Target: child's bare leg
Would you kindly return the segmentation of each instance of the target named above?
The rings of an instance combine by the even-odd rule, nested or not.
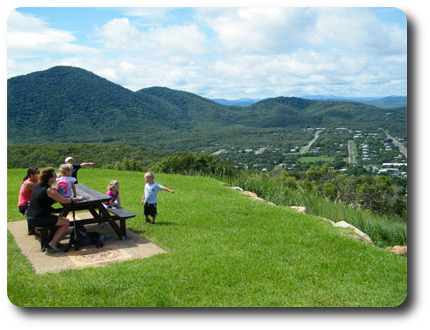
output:
[[[152,217],[152,224],[155,224],[156,217],[154,217],[156,216]]]

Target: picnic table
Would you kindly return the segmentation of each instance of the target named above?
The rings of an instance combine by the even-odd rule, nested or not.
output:
[[[112,198],[105,195],[82,184],[75,184],[77,196],[82,196],[83,200],[72,202],[74,203],[64,204],[62,208],[57,210],[62,216],[66,217],[71,212],[75,211],[88,210],[93,218],[76,220],[84,224],[89,224],[107,222],[113,229],[120,239],[126,239],[126,219],[136,216],[134,214],[122,208],[116,209],[111,208],[107,209],[104,207],[103,202],[107,202]],[[117,221],[119,221],[119,226],[117,222]],[[70,225],[73,225],[72,221]]]

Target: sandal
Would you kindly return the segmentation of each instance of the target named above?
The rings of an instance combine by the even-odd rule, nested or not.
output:
[[[59,252],[62,250],[60,249],[54,249],[50,247],[46,247],[45,250],[47,252],[54,253]]]
[[[55,248],[51,247],[48,243],[48,245],[45,249],[45,251],[53,253],[63,251],[57,247]]]

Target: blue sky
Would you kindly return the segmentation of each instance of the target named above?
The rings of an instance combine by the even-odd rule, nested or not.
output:
[[[16,9],[9,14],[7,30],[7,78],[62,65],[69,65],[83,68],[134,91],[153,86],[162,86],[194,93],[205,97],[230,99],[284,96],[327,95],[366,97],[397,95],[407,95],[407,25],[405,15],[397,8],[293,8],[281,7],[205,8],[84,8],[68,7],[60,8],[38,7]]]

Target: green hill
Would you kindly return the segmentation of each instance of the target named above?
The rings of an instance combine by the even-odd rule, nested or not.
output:
[[[319,218],[294,212],[288,208],[264,204],[250,199],[238,192],[222,185],[214,179],[176,175],[156,175],[156,181],[176,191],[175,194],[159,193],[158,224],[153,226],[144,223],[140,201],[144,186],[143,173],[93,169],[85,169],[80,174],[80,182],[104,193],[108,181],[115,178],[120,182],[122,203],[125,208],[136,214],[136,218],[127,220],[128,227],[169,252],[149,258],[112,264],[102,267],[67,271],[53,274],[35,275],[28,260],[21,254],[12,236],[8,232],[8,296],[11,302],[19,306],[106,306],[125,307],[129,306],[154,307],[270,307],[293,306],[322,307],[389,307],[401,305],[407,296],[407,260],[377,247],[351,239],[345,231],[334,227]],[[23,220],[16,207],[18,190],[25,170],[8,170],[8,221]]]
[[[384,98],[367,102],[365,103],[372,105],[383,108],[391,108],[406,107],[407,105],[407,97],[395,96],[390,96]]]
[[[147,88],[133,92],[83,69],[63,66],[59,66],[46,70],[8,79],[8,109],[7,113],[8,127],[8,144],[16,144],[56,142],[118,142],[135,146],[150,145],[163,151],[187,150],[194,151],[200,148],[240,138],[245,145],[251,136],[258,137],[272,134],[274,128],[293,128],[314,127],[319,125],[344,126],[356,128],[383,127],[388,129],[392,126],[406,131],[406,108],[384,109],[358,103],[344,102],[307,100],[299,98],[279,97],[260,101],[250,106],[244,107],[222,105],[194,94],[161,87]],[[242,134],[245,130],[252,134]]]
[[[62,142],[105,142],[109,140],[117,140],[120,136],[125,137],[131,132],[141,131],[153,127],[155,122],[160,126],[165,126],[169,124],[169,118],[166,114],[171,112],[161,100],[150,96],[140,97],[133,92],[85,70],[71,67],[55,67],[48,70],[8,79],[8,143],[36,143],[53,141]]]

